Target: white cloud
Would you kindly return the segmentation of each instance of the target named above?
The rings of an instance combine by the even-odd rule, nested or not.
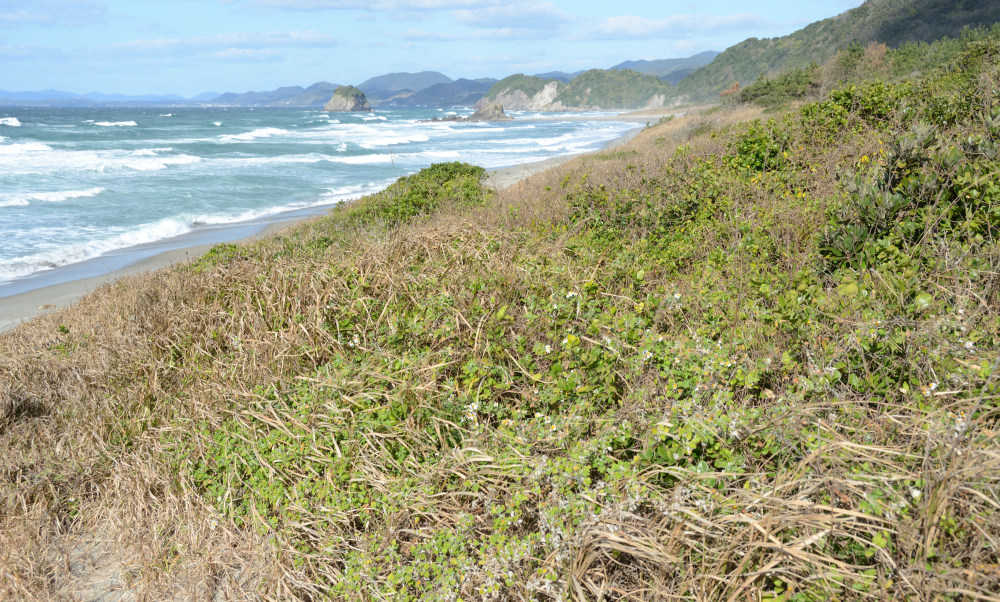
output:
[[[32,46],[0,44],[0,58],[13,61],[61,58],[65,56],[64,52],[58,49]]]
[[[467,30],[463,33],[449,33],[431,32],[423,30],[409,30],[403,35],[403,39],[411,43],[426,42],[461,42],[491,40],[528,40],[549,39],[552,34],[552,30],[504,27]]]
[[[680,36],[695,33],[707,33],[731,30],[759,28],[768,25],[766,21],[757,15],[741,14],[718,16],[686,14],[659,19],[653,19],[632,15],[610,17],[601,22],[592,33],[591,37],[610,39],[647,38]]]
[[[288,32],[222,34],[211,36],[184,38],[169,38],[137,40],[116,45],[116,49],[150,53],[165,52],[182,53],[186,52],[213,51],[221,52],[237,50],[262,50],[278,48],[300,47],[315,48],[328,48],[336,46],[339,42],[332,36],[313,31],[294,31]]]
[[[454,13],[459,22],[472,26],[494,29],[508,28],[513,29],[551,29],[571,20],[570,16],[550,3],[514,3],[488,7],[482,7],[475,10],[459,10]]]
[[[253,0],[254,4],[291,10],[351,10],[374,11],[423,11],[469,9],[488,7],[503,4],[498,0],[373,0],[369,1],[353,0]]]
[[[211,53],[211,56],[217,59],[238,62],[278,62],[284,60],[283,56],[275,50],[271,49],[231,48],[228,48]]]
[[[11,26],[42,25],[62,25],[69,24],[76,25],[99,21],[105,16],[107,9],[103,4],[87,0],[1,0],[0,5],[0,27]]]

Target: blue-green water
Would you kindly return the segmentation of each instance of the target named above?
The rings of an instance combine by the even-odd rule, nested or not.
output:
[[[337,114],[314,110],[276,109],[90,109],[0,108],[0,287],[89,260],[198,233],[249,223],[287,213],[326,206],[381,189],[397,178],[437,162],[461,160],[492,169],[597,149],[636,125],[595,119],[587,115],[515,114],[517,121],[501,123],[428,122],[443,113],[436,110],[379,111],[369,114]]]

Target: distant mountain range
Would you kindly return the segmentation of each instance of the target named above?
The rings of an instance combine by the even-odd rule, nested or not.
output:
[[[305,89],[299,86],[283,87],[271,91],[238,93],[226,93],[204,102],[216,105],[245,106],[300,107],[321,106],[329,100],[339,85],[326,82],[318,82]]]
[[[380,103],[379,106],[398,108],[411,107],[443,108],[457,106],[471,106],[484,96],[497,80],[490,78],[483,78],[474,80],[460,79],[447,83],[438,83],[414,93],[399,95]]]
[[[707,51],[686,58],[655,60],[645,60],[627,61],[611,67],[611,70],[630,70],[649,75],[653,75],[670,84],[675,85],[698,69],[711,63],[720,53],[716,51]]]
[[[234,92],[206,92],[190,98],[174,95],[121,95],[96,93],[80,94],[50,90],[31,92],[0,92],[0,105],[91,106],[101,105],[226,106],[287,107],[320,108],[329,100],[339,84],[318,82],[308,87],[288,86],[266,91]],[[391,73],[371,78],[357,85],[374,107],[406,108],[411,107],[444,108],[475,105],[499,81],[494,78],[464,79],[453,80],[445,74],[433,70],[414,73]],[[628,61],[615,66],[612,70],[629,70],[658,77],[668,82],[683,70],[703,65],[718,53],[708,52],[687,58],[652,61]],[[586,72],[551,71],[532,76],[544,81],[555,81],[568,84]]]
[[[438,84],[447,84],[452,83],[452,79],[441,73],[433,71],[425,71],[417,73],[392,73],[371,78],[356,86],[363,91],[370,101],[375,103],[401,95],[412,94]]]
[[[84,94],[79,94],[55,90],[20,92],[0,90],[0,105],[76,106],[113,105],[164,105],[191,102],[196,101],[176,95],[131,95],[109,94],[95,92]]]

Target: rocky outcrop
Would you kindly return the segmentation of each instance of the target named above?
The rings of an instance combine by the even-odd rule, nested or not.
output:
[[[358,88],[351,86],[342,86],[335,90],[330,100],[324,105],[324,110],[332,112],[345,112],[372,111],[371,107],[364,93]]]
[[[507,121],[514,119],[505,113],[502,105],[495,103],[489,103],[480,108],[468,117],[454,116],[433,118],[431,121],[438,122],[444,121],[451,122],[484,122]]]
[[[478,109],[471,115],[467,119],[467,121],[504,121],[513,119],[505,113],[503,105],[498,103],[490,103]]]
[[[560,85],[559,81],[550,81],[535,93],[529,95],[525,90],[517,88],[507,88],[496,91],[491,95],[480,100],[476,105],[476,109],[481,109],[493,104],[499,104],[510,110],[552,110],[552,106],[559,92]]]

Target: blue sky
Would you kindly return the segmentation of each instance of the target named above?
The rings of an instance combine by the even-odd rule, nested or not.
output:
[[[501,77],[514,73],[608,67],[625,60],[681,57],[711,49],[721,50],[748,37],[775,37],[861,4],[861,0],[760,0],[753,2],[727,0],[610,2],[585,0],[296,0],[0,0],[0,90],[58,89],[76,92],[171,93],[190,95],[206,91],[237,91],[270,89],[283,85],[307,85],[320,80],[356,84],[371,76],[394,71],[438,70],[452,77]]]

